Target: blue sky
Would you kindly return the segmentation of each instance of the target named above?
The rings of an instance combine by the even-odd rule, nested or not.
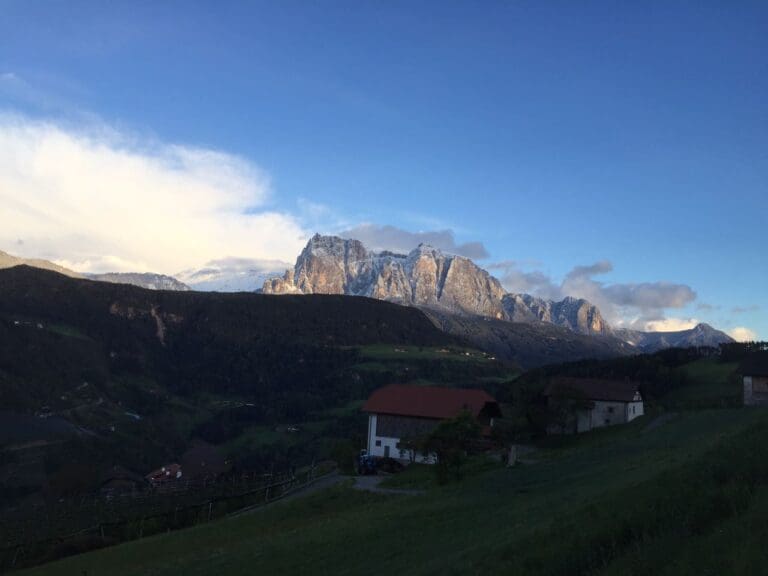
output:
[[[765,2],[480,2],[124,2],[33,2],[0,0],[0,129],[10,150],[36,150],[6,163],[0,191],[26,220],[7,211],[0,251],[49,256],[83,269],[139,266],[173,272],[218,255],[289,260],[310,232],[364,232],[371,243],[392,241],[392,225],[405,241],[418,237],[444,239],[447,248],[478,241],[484,249],[472,252],[511,288],[558,296],[568,290],[597,301],[614,321],[674,328],[700,319],[729,330],[742,327],[768,338],[768,263],[763,250],[768,201],[768,9]],[[133,230],[143,213],[124,209],[128,200],[163,196],[171,172],[179,195],[155,202],[160,208],[182,202],[183,190],[200,185],[194,212],[167,233],[179,239],[175,245],[155,231],[148,246],[132,245],[114,229]],[[69,192],[53,190],[63,178],[115,198],[93,214]],[[40,151],[54,147],[47,162],[83,166],[87,181],[41,166]],[[200,210],[208,214],[199,234],[221,239],[205,243],[193,234]],[[109,167],[126,176],[117,187],[90,174],[109,175]],[[110,223],[97,231],[79,223],[101,218]],[[167,260],[155,258],[157,242],[167,242]],[[223,206],[254,218],[237,221]],[[59,208],[53,216],[35,201]],[[101,202],[83,192],[91,208]]]

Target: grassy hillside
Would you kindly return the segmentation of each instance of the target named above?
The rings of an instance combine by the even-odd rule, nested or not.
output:
[[[762,440],[768,431],[768,415],[759,411],[727,409],[685,413],[659,427],[646,428],[647,418],[626,427],[591,434],[588,441],[536,454],[537,461],[510,469],[496,468],[467,478],[460,484],[432,488],[422,496],[398,496],[363,493],[342,486],[253,514],[75,557],[23,573],[31,575],[168,574],[233,574],[268,573],[291,574],[480,574],[496,573],[533,574],[754,574],[765,558],[763,542],[768,533],[762,514],[768,506],[768,448]]]
[[[252,470],[287,466],[358,449],[366,426],[358,407],[374,388],[393,382],[431,382],[467,386],[503,381],[515,373],[515,368],[490,359],[435,328],[419,310],[370,299],[339,296],[278,296],[150,291],[130,286],[71,279],[45,270],[20,267],[0,271],[0,409],[26,417],[30,434],[21,435],[26,441],[38,443],[37,454],[45,461],[18,482],[33,492],[40,490],[40,465],[48,477],[76,462],[84,489],[95,489],[86,482],[98,478],[99,470],[117,464],[143,474],[181,456],[194,436],[219,446],[236,467]],[[0,450],[18,441],[18,430],[0,428]],[[43,431],[37,421],[57,419],[74,425]],[[50,443],[50,451],[40,450],[39,443]],[[0,460],[0,479],[7,472]]]

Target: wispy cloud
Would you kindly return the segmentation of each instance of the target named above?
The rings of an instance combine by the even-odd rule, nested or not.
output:
[[[94,125],[82,130],[8,114],[0,116],[0,247],[12,247],[22,256],[44,256],[81,271],[131,270],[173,273],[224,256],[293,260],[309,235],[295,215],[269,209],[271,193],[268,176],[257,166],[240,157],[220,151],[159,142],[123,133],[107,125]]]
[[[731,308],[731,312],[734,314],[744,314],[756,312],[760,310],[760,305],[750,305],[748,306],[736,306]]]
[[[478,241],[463,243],[457,243],[453,231],[449,229],[430,231],[413,232],[389,225],[381,226],[369,223],[365,223],[339,233],[341,237],[359,239],[365,246],[374,250],[387,250],[406,253],[422,243],[438,248],[446,252],[463,256],[474,259],[484,259],[490,256],[484,245]]]
[[[692,318],[683,318],[669,317],[661,320],[651,321],[647,322],[644,328],[649,331],[658,332],[665,332],[687,330],[694,328],[695,326],[699,324],[699,320]]]

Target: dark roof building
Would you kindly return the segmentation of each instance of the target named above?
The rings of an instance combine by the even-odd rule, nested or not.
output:
[[[600,427],[627,423],[644,414],[644,404],[639,388],[639,383],[627,380],[615,380],[561,377],[554,379],[544,391],[554,421],[548,426],[549,433],[575,433],[588,431]]]
[[[741,362],[739,371],[742,375],[749,376],[768,376],[768,352],[758,352],[748,356]]]
[[[152,472],[145,476],[145,479],[151,483],[149,484],[156,485],[179,480],[182,476],[182,471],[181,466],[177,463],[173,463],[162,467]]]
[[[742,376],[744,405],[751,406],[768,406],[768,352],[759,352],[750,355],[741,362],[739,370]]]
[[[499,406],[495,399],[484,391],[475,389],[465,389],[441,387],[405,385],[389,385],[374,392],[362,408],[364,412],[380,414],[395,415],[431,419],[449,419],[457,416],[466,411],[477,419],[483,411],[496,418],[501,415]]]
[[[633,381],[584,378],[561,377],[553,380],[545,390],[544,395],[548,397],[556,395],[583,399],[616,402],[634,402],[639,394],[639,384]]]
[[[400,458],[418,462],[434,463],[434,455],[426,454],[418,454],[410,448],[400,445],[403,439],[423,437],[429,434],[442,422],[468,412],[480,425],[484,435],[490,435],[491,427],[494,419],[502,416],[499,405],[493,397],[481,390],[426,386],[402,385],[389,385],[375,391],[361,409],[369,414],[368,433],[368,452],[371,456]]]

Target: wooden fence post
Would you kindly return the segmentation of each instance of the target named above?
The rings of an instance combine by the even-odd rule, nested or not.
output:
[[[15,567],[19,553],[19,552],[21,549],[23,553],[23,548],[24,547],[20,546],[16,548],[13,559],[12,563],[12,567],[13,565]]]

